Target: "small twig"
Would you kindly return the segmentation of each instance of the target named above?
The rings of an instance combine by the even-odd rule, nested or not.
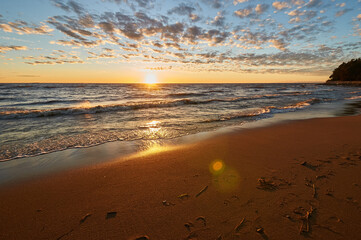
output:
[[[313,192],[313,198],[317,198],[317,193],[315,184],[312,184]]]
[[[71,230],[57,238],[57,240],[59,240],[64,237],[68,235],[75,230],[73,229],[71,229]]]
[[[89,217],[93,214],[88,213],[80,220],[80,224],[84,223],[88,217]]]
[[[235,232],[239,232],[243,225],[245,218],[243,218],[240,222],[234,229]]]
[[[189,195],[185,193],[186,194],[182,194],[177,197],[182,200],[187,199],[190,197]]]
[[[208,188],[208,185],[204,187],[200,192],[196,194],[196,197],[200,196],[201,194],[205,192]]]

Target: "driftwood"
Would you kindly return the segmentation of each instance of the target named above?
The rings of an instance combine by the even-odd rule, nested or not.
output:
[[[306,234],[310,232],[310,219],[312,215],[315,210],[312,206],[311,206],[310,210],[306,212],[306,214],[305,215],[301,217],[302,223],[300,227],[300,234]]]

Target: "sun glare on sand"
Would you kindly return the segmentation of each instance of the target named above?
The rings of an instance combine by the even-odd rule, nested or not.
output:
[[[156,84],[157,82],[157,78],[155,74],[147,74],[145,78],[144,83],[149,84]]]

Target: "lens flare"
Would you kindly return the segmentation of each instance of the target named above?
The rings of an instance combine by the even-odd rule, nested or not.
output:
[[[219,175],[220,174],[224,171],[225,165],[223,161],[218,159],[215,160],[211,162],[213,163],[211,163],[209,169],[210,167],[210,172],[215,175]]]
[[[224,161],[219,159],[215,159],[217,160],[213,160],[209,166],[209,169],[213,176],[213,185],[221,192],[231,192],[235,190],[239,187],[240,183],[240,177],[236,169],[226,165]]]
[[[214,171],[218,171],[222,169],[223,167],[223,163],[220,161],[218,161],[214,163],[213,166],[212,165]]]

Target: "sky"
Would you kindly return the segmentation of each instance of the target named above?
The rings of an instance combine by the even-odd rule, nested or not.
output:
[[[201,0],[195,1],[145,0],[0,0],[0,83],[29,82],[44,82],[135,83],[143,82],[150,79],[161,83],[209,83],[288,82],[321,82],[326,81],[335,67],[342,63],[361,56],[361,0]]]

